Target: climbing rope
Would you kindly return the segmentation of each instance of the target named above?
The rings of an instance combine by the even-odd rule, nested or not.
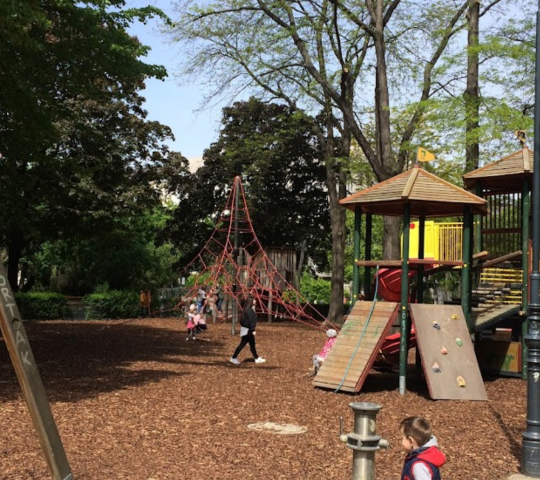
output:
[[[342,379],[340,383],[334,392],[334,393],[338,393],[345,381],[354,358],[356,355],[366,331],[368,325],[372,317],[373,312],[377,301],[378,288],[379,282],[378,274],[379,266],[377,266],[375,276],[376,280],[375,285],[375,291],[371,307],[362,332],[361,335],[351,356]]]

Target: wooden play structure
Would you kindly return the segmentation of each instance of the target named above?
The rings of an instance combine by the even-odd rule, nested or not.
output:
[[[405,392],[410,333],[413,328],[417,347],[417,360],[421,361],[431,397],[439,399],[486,400],[480,368],[485,371],[526,376],[525,361],[526,351],[522,340],[527,327],[523,314],[527,307],[530,248],[529,231],[533,151],[525,147],[514,153],[464,176],[467,191],[448,183],[416,165],[411,170],[346,198],[340,203],[355,212],[353,291],[353,300],[360,296],[360,267],[364,267],[363,286],[364,298],[372,298],[374,285],[381,286],[385,302],[374,300],[374,305],[399,303],[399,390]],[[359,391],[376,357],[388,342],[385,338],[362,345],[362,339],[351,355],[351,346],[355,339],[347,338],[340,342],[336,340],[337,352],[320,379],[315,378],[315,386],[335,388],[338,379],[342,390]],[[402,259],[393,261],[371,260],[372,214],[400,216],[403,220]],[[460,276],[460,296],[446,305],[424,305],[425,278],[443,271],[453,271]],[[357,329],[343,325],[351,332],[370,329],[371,314],[365,314],[368,302],[362,301],[357,310],[356,303],[350,316]],[[365,244],[364,259],[360,259],[360,243],[363,214],[365,218]],[[388,314],[388,323],[383,329],[380,318],[376,321],[380,331],[388,329],[392,322]],[[445,222],[439,224],[427,219],[445,217]],[[456,222],[447,222],[447,217],[458,217]]]
[[[360,282],[359,267],[364,267],[364,295],[368,298],[372,296],[371,268],[384,268],[393,277],[400,276],[400,301],[399,316],[400,336],[399,359],[399,393],[405,393],[406,387],[408,344],[412,325],[409,313],[410,291],[409,287],[412,276],[416,278],[416,295],[418,303],[423,303],[424,291],[424,277],[438,271],[460,267],[462,291],[461,307],[463,314],[452,324],[463,323],[464,331],[470,330],[472,318],[471,289],[473,254],[473,215],[485,215],[487,211],[485,200],[448,182],[426,171],[416,164],[413,168],[388,180],[343,199],[341,204],[355,212],[355,263],[353,271],[353,297],[358,300],[360,292]],[[463,217],[461,260],[426,259],[424,254],[425,226],[426,218]],[[371,260],[371,231],[373,214],[403,217],[402,259],[394,261]],[[434,391],[435,398],[460,398],[459,389],[468,388],[469,399],[484,400],[483,384],[478,387],[476,377],[469,382],[443,382],[446,388],[444,392]],[[417,258],[409,258],[411,221],[414,216],[419,221]],[[365,241],[365,259],[360,261],[361,216],[366,216]],[[428,379],[431,367],[424,364],[424,373]],[[421,338],[417,336],[418,348],[422,351]],[[372,355],[377,355],[377,344],[372,347]],[[372,314],[363,319],[366,324],[370,323]],[[337,340],[334,347],[339,355],[340,345]],[[442,363],[449,363],[451,357],[444,357]],[[462,352],[471,350],[465,343]],[[471,361],[475,360],[474,354],[468,354]],[[372,363],[371,356],[365,367]],[[446,366],[441,365],[441,371],[446,370]],[[464,378],[465,371],[457,377]],[[380,303],[374,298],[374,305]],[[387,325],[392,325],[389,317]],[[368,374],[363,370],[362,377]]]
[[[477,353],[480,364],[486,371],[527,377],[526,363],[521,360],[527,357],[524,337],[527,330],[527,321],[524,315],[528,307],[528,284],[531,262],[530,224],[533,164],[533,152],[526,145],[522,149],[463,176],[465,186],[488,201],[489,215],[475,221],[476,237],[475,250],[487,250],[492,258],[482,265],[478,287],[473,293],[479,304],[473,312],[474,330],[477,334]],[[505,327],[510,333],[505,337],[497,339],[496,327]]]
[[[343,326],[337,339],[327,357],[318,372],[314,380],[314,386],[349,392],[359,392],[380,350],[385,337],[398,316],[399,304],[391,302],[380,302],[372,306],[372,302],[357,301]]]

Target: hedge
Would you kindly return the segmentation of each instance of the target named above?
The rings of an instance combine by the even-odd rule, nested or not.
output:
[[[131,291],[118,291],[112,290],[105,293],[96,293],[88,295],[83,298],[85,306],[85,319],[103,319],[134,318],[138,317],[140,312],[139,299],[139,293]]]
[[[54,319],[63,319],[68,313],[66,300],[63,295],[56,293],[37,292],[33,293],[15,293],[14,296],[22,318],[26,320],[32,320],[41,319],[45,320]]]

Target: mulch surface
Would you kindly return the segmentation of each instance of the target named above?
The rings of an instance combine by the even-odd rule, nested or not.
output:
[[[297,479],[323,480],[352,478],[352,451],[339,441],[339,418],[343,416],[345,433],[353,432],[353,415],[348,403],[357,401],[376,402],[383,406],[377,418],[377,433],[390,441],[390,450],[376,452],[376,479],[399,479],[403,456],[398,428],[400,419],[416,414],[429,418],[448,461],[442,471],[444,479],[499,479],[518,471],[526,414],[526,382],[518,379],[485,378],[488,402],[431,401],[424,381],[410,387],[403,397],[397,391],[398,379],[395,373],[370,373],[361,393],[355,395],[315,389],[308,375],[312,357],[326,340],[322,331],[295,324],[259,324],[257,339],[259,352],[269,362],[258,365],[251,360],[248,347],[239,355],[243,365],[235,366],[228,361],[239,339],[230,335],[230,325],[213,325],[195,341],[185,341],[185,325],[178,318],[151,318],[132,321],[65,321],[25,322],[25,326],[75,480],[127,479],[132,480],[220,480],[255,479],[264,480]],[[0,345],[0,480],[23,480],[51,478],[3,340]],[[277,435],[248,429],[248,425],[259,422],[287,423],[307,427],[307,433],[296,435]]]

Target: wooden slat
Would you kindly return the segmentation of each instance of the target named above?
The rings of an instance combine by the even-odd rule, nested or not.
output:
[[[365,302],[357,301],[354,306],[325,361],[322,365],[314,379],[314,385],[323,388],[337,389],[352,392],[358,392],[361,388],[373,363],[379,352],[385,337],[397,317],[399,304],[387,302],[377,302],[373,308],[372,302]],[[371,317],[366,325],[372,306],[373,310]]]

